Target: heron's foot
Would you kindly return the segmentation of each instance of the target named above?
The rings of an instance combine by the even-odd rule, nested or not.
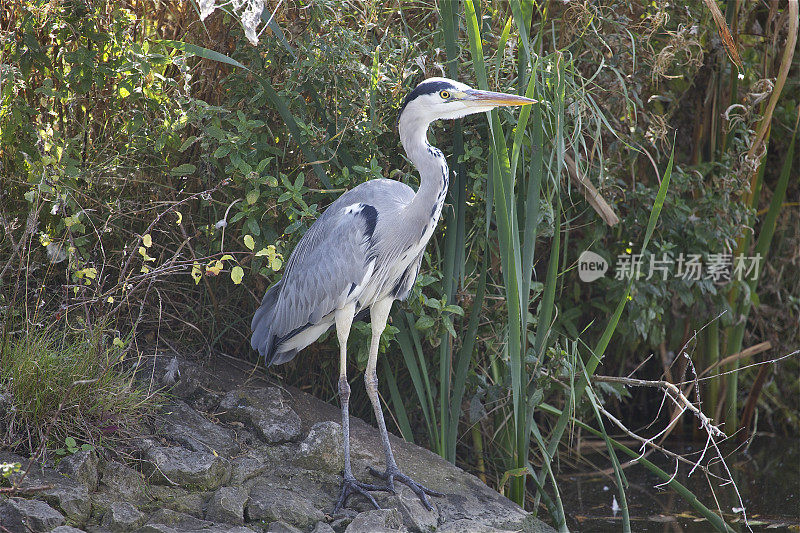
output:
[[[398,481],[408,486],[419,498],[428,511],[432,511],[432,506],[426,495],[441,497],[446,494],[430,489],[419,483],[400,471],[397,466],[389,466],[383,473],[371,467],[368,468],[372,474],[387,481],[387,486],[383,489],[395,493],[394,481]]]
[[[367,498],[372,503],[377,510],[381,508],[369,491],[394,491],[385,486],[363,483],[356,480],[354,476],[350,475],[345,475],[342,482],[339,498],[333,511],[334,515],[338,513],[345,504],[350,496],[356,494],[360,494]]]

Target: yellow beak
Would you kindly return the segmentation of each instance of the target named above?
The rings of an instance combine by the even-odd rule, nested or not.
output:
[[[464,101],[479,105],[516,106],[538,103],[535,99],[504,93],[471,89],[464,92],[468,97]]]

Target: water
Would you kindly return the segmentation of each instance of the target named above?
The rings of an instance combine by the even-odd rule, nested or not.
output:
[[[800,439],[758,437],[746,452],[738,452],[726,458],[745,506],[751,529],[755,531],[800,532]],[[627,493],[632,532],[698,533],[714,531],[695,509],[672,490],[660,490],[654,487],[662,481],[641,466],[635,465],[624,469],[629,485]],[[559,475],[559,486],[570,530],[577,532],[621,532],[621,512],[613,510],[614,499],[619,498],[613,474],[601,475],[597,471],[610,467],[608,459],[598,454],[584,456],[597,468],[587,468],[590,472],[576,472]],[[740,505],[734,491],[729,487],[719,487],[719,482],[714,480],[714,493],[710,489],[706,475],[698,470],[687,480],[688,468],[680,466],[676,479],[688,488],[711,510],[718,509],[714,494],[727,522],[737,531],[749,531],[740,517],[732,510]],[[676,465],[666,458],[652,454],[649,459],[667,472],[672,473]],[[698,452],[698,446],[672,443],[666,448],[681,453]]]

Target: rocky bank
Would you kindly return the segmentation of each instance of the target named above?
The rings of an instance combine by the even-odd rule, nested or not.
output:
[[[33,465],[21,486],[49,488],[0,497],[0,526],[11,532],[97,533],[106,532],[173,533],[204,533],[309,532],[318,533],[445,532],[548,532],[553,530],[473,477],[429,451],[392,436],[392,445],[400,468],[425,485],[447,495],[431,499],[435,509],[427,511],[410,489],[398,483],[398,494],[374,493],[383,510],[374,510],[362,496],[351,496],[347,509],[335,517],[330,515],[338,495],[342,465],[340,410],[303,392],[266,381],[261,371],[251,372],[238,362],[217,357],[204,366],[165,355],[146,360],[143,370],[170,388],[170,398],[147,436],[133,440],[132,461],[100,460],[94,452],[80,452],[67,456],[55,465]],[[350,419],[353,472],[359,480],[373,479],[366,468],[372,464],[382,468],[383,456],[377,429],[357,418]],[[0,450],[0,462],[28,462],[24,458]]]

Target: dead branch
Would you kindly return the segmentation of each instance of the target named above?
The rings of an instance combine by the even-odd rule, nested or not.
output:
[[[579,173],[576,163],[569,155],[565,153],[564,158],[568,171],[568,175],[573,182],[580,188],[583,193],[585,198],[606,224],[610,226],[615,226],[619,222],[619,218],[614,211],[590,181]]]
[[[623,377],[605,376],[593,376],[593,381],[612,383],[617,383],[629,386],[642,386],[660,388],[679,406],[695,415],[701,421],[701,427],[706,430],[709,434],[719,436],[724,438],[725,434],[719,428],[712,424],[712,420],[708,417],[684,395],[682,391],[675,385],[663,380],[654,381]]]

